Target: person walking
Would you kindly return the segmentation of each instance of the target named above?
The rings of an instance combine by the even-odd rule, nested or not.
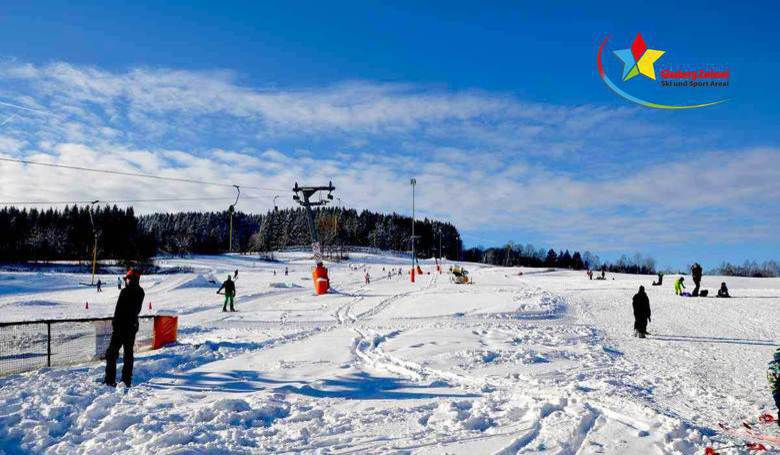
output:
[[[645,338],[647,334],[648,336],[647,327],[648,322],[651,322],[651,313],[649,299],[645,291],[644,286],[640,286],[638,292],[634,296],[632,302],[634,316],[635,320],[634,324],[635,336],[641,338]]]
[[[121,291],[117,301],[112,322],[112,333],[108,348],[105,353],[106,361],[104,384],[114,387],[116,386],[116,365],[120,348],[123,348],[123,364],[121,380],[127,387],[131,387],[134,361],[134,347],[135,337],[139,327],[138,316],[141,310],[145,294],[140,285],[140,273],[130,268],[125,276],[125,287]]]
[[[217,293],[218,295],[223,289],[225,298],[222,311],[226,313],[228,302],[230,305],[230,311],[235,313],[234,304],[234,300],[236,292],[235,283],[232,279],[230,275],[227,275],[227,280],[223,282]]]
[[[701,265],[696,262],[691,266],[691,273],[693,281],[695,286],[693,291],[691,295],[695,297],[699,296],[699,293],[702,276],[702,269]]]

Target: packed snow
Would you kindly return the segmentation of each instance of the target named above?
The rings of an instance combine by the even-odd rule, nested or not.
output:
[[[703,453],[705,447],[728,445],[737,440],[719,432],[718,422],[734,424],[774,409],[766,382],[765,368],[780,340],[780,279],[704,277],[703,286],[712,292],[727,280],[733,299],[676,297],[672,291],[673,276],[666,276],[664,287],[649,286],[655,277],[607,274],[608,280],[589,280],[584,272],[506,268],[464,263],[474,284],[459,285],[450,281],[445,261],[440,275],[429,260],[421,263],[425,273],[410,284],[408,259],[389,256],[353,254],[348,262],[329,263],[332,291],[322,296],[313,295],[310,258],[301,253],[287,253],[271,263],[240,255],[161,259],[158,265],[189,272],[143,276],[146,300],[142,314],[178,314],[180,339],[175,345],[137,355],[133,388],[114,389],[95,383],[103,376],[100,362],[39,370],[0,378],[0,453],[300,453],[607,454]],[[0,272],[0,320],[111,316],[117,295],[117,276],[103,275],[104,293],[82,285],[89,276],[56,272]],[[641,284],[647,288],[653,313],[647,340],[633,337],[631,298]],[[218,285],[238,268],[236,313],[222,313]]]

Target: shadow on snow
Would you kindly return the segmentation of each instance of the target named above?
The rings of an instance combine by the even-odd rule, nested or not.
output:
[[[335,398],[365,400],[392,400],[446,398],[462,398],[477,397],[480,395],[461,393],[443,393],[434,390],[443,388],[441,383],[427,384],[417,384],[398,378],[371,375],[365,372],[354,373],[349,376],[316,380],[314,384],[304,381],[271,379],[263,376],[260,372],[245,370],[234,370],[223,372],[191,372],[183,374],[168,374],[160,376],[145,385],[153,388],[197,392],[217,391],[231,393],[246,393],[264,391],[279,393],[290,393],[317,398]]]

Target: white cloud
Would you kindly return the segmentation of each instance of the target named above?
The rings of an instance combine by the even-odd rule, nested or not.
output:
[[[236,76],[226,71],[203,72],[142,68],[119,72],[61,63],[39,66],[6,62],[0,66],[0,92],[9,102],[42,110],[49,114],[25,113],[2,129],[0,155],[40,161],[273,188],[289,203],[291,184],[334,181],[338,194],[348,205],[377,210],[409,212],[409,176],[418,178],[418,208],[423,216],[446,217],[462,228],[534,231],[551,243],[630,245],[677,242],[694,235],[727,241],[750,237],[770,239],[777,223],[780,170],[780,148],[761,148],[687,155],[663,165],[625,163],[601,177],[586,170],[588,166],[614,162],[637,141],[669,136],[668,127],[645,122],[637,109],[590,106],[562,106],[523,102],[508,94],[443,90],[409,85],[353,82],[318,88],[266,90],[240,85]],[[234,196],[231,189],[0,163],[3,200],[114,199],[148,199],[164,197],[225,196],[225,201],[138,205],[137,211],[224,209]],[[270,208],[275,192],[246,190],[239,208],[258,211]],[[733,219],[750,220],[749,232]]]

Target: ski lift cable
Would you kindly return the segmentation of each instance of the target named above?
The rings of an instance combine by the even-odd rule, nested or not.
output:
[[[50,205],[73,204],[86,204],[99,203],[103,204],[126,203],[143,203],[166,202],[193,201],[218,201],[233,200],[233,197],[212,197],[208,198],[168,198],[146,199],[125,199],[95,200],[73,200],[51,201],[0,201],[0,206],[7,205]],[[244,199],[266,199],[265,197],[249,196],[244,196]]]
[[[73,170],[100,173],[153,179],[207,185],[227,187],[236,187],[237,185],[230,183],[225,183],[174,177],[167,177],[158,175],[103,169],[50,163],[46,163],[17,159],[0,157],[0,161],[9,162],[48,167],[60,168]],[[240,185],[245,188],[262,191],[289,191],[286,189],[251,186],[247,185]]]

